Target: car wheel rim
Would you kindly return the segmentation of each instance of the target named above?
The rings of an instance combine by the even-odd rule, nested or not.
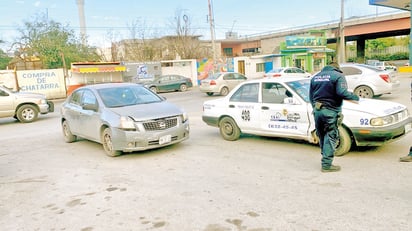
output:
[[[63,131],[65,136],[68,137],[69,135],[69,129],[67,125],[65,124],[63,124]]]
[[[227,92],[228,92],[226,88],[224,88],[223,90],[222,88],[221,95],[225,96],[226,94],[227,96]]]
[[[113,144],[112,146],[111,136],[109,134],[105,134],[104,139],[104,145],[106,149],[106,150],[111,151],[113,150]]]
[[[224,133],[228,135],[231,135],[233,132],[233,126],[229,123],[225,123],[223,129]]]
[[[25,109],[22,113],[22,117],[26,120],[30,120],[34,118],[34,114],[33,110],[29,109]]]
[[[367,88],[359,88],[357,92],[357,94],[359,97],[366,98],[372,98],[373,96],[373,94],[371,90]]]

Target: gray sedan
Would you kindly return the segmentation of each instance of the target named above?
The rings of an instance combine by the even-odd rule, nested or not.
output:
[[[184,111],[175,105],[168,102],[160,96],[146,88],[140,85],[127,83],[111,83],[107,84],[90,85],[79,88],[73,92],[62,105],[61,110],[61,123],[64,137],[66,142],[71,143],[80,137],[103,144],[104,149],[109,156],[117,156],[125,152],[130,152],[157,148],[181,142],[189,138],[189,123],[187,115]]]

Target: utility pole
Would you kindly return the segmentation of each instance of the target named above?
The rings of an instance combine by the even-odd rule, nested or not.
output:
[[[216,54],[215,35],[215,28],[214,21],[213,10],[211,0],[208,0],[209,16],[210,29],[211,37],[212,46],[213,62],[213,72],[214,70],[215,72],[217,64],[216,66],[217,59]]]
[[[82,45],[86,46],[87,45],[86,36],[86,25],[85,21],[84,6],[84,0],[76,0],[76,1],[78,8],[79,19],[80,27],[80,33],[82,44]]]
[[[339,27],[339,44],[338,59],[338,63],[342,63],[346,62],[345,55],[345,44],[344,25],[344,0],[341,0],[341,15]]]

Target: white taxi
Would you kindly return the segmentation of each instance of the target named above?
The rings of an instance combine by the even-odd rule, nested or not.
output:
[[[309,91],[310,79],[304,78],[287,78],[260,79],[252,80],[240,84],[225,97],[204,102],[202,119],[207,125],[218,127],[221,135],[226,140],[233,141],[239,139],[241,133],[263,136],[289,138],[299,140],[304,140],[310,143],[318,143],[318,138],[316,134],[312,109],[309,99]],[[339,128],[340,136],[340,142],[335,155],[340,156],[350,151],[352,146],[379,146],[404,136],[411,131],[412,119],[406,106],[395,102],[373,99],[363,99],[357,104],[345,100],[341,109],[344,116],[342,124]]]

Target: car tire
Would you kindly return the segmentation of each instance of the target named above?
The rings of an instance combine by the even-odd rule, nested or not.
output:
[[[111,157],[115,157],[121,155],[122,153],[122,151],[116,150],[114,150],[112,139],[112,133],[110,128],[105,128],[102,134],[102,144],[105,151],[107,155]]]
[[[208,92],[206,94],[209,96],[211,96],[215,93],[211,92]]]
[[[335,156],[342,156],[346,154],[350,151],[352,144],[352,140],[349,133],[347,129],[341,126],[338,127],[339,133],[339,143],[337,147],[335,152]]]
[[[225,96],[229,93],[229,89],[227,87],[223,87],[220,92],[220,95]]]
[[[230,141],[234,141],[238,139],[239,139],[241,132],[235,121],[231,118],[229,117],[225,117],[221,119],[219,123],[219,128],[221,136],[226,140]]]
[[[157,88],[155,86],[152,86],[149,88],[152,92],[157,93],[158,93]]]
[[[183,92],[187,91],[187,85],[185,84],[181,84],[179,89],[182,93]]]
[[[62,123],[62,125],[63,135],[66,143],[71,143],[75,141],[76,141],[77,137],[78,136],[73,135],[67,121],[65,119]]]
[[[38,116],[38,109],[34,106],[29,104],[25,104],[21,106],[20,106],[17,111],[16,114],[17,119],[21,122],[24,123],[28,123],[32,122],[36,120]]]
[[[362,98],[373,98],[374,96],[373,90],[370,87],[366,86],[358,86],[354,91],[355,94]]]

